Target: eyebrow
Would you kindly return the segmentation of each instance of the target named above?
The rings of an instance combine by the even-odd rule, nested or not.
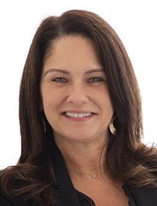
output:
[[[58,72],[66,74],[70,74],[68,71],[59,69],[52,68],[48,70],[44,73],[44,75],[45,77],[48,73],[53,72]]]
[[[53,68],[52,68],[48,70],[44,73],[44,75],[45,77],[48,73],[53,72],[59,72],[64,74],[68,74],[68,75],[71,73],[65,70]],[[94,69],[86,71],[85,74],[89,74],[99,72],[104,73],[104,71],[101,67],[100,69]]]
[[[86,71],[85,74],[88,74],[98,72],[104,73],[104,71],[101,67],[100,69],[94,69]]]

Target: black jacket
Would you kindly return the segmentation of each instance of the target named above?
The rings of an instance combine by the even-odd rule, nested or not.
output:
[[[53,149],[53,155],[52,153],[54,172],[55,170],[55,178],[56,176],[58,190],[60,191],[61,201],[59,205],[54,205],[57,206],[93,206],[95,205],[92,199],[85,195],[75,190],[73,186],[70,178],[65,165],[61,154],[56,145]],[[129,185],[124,185],[123,188],[125,192],[125,193],[129,198],[129,206],[157,206],[157,188],[150,188],[146,187],[140,188],[134,188],[127,186]],[[0,192],[0,206],[26,206],[22,198],[23,197],[13,198],[9,197],[5,197],[3,196],[1,190]],[[29,206],[33,206],[33,204],[29,204]],[[104,193],[104,197],[105,199],[105,195]]]

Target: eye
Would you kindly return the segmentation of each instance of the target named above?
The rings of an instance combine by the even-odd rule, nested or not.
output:
[[[88,82],[91,83],[96,83],[103,82],[107,82],[104,78],[100,77],[92,77],[88,79]]]
[[[61,77],[57,77],[53,79],[52,78],[52,82],[57,83],[65,83],[69,81],[65,78]]]

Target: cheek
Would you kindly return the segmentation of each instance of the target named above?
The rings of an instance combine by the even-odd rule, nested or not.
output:
[[[42,95],[42,103],[44,111],[50,112],[54,109],[58,108],[62,102],[63,100],[64,96],[61,92],[60,93],[58,89],[46,88],[44,90],[43,88]]]
[[[105,93],[105,94],[103,93],[99,96],[102,98],[99,98],[100,107],[101,111],[104,115],[105,117],[107,114],[108,118],[109,118],[111,119],[114,113],[114,109],[110,98],[109,94]]]
[[[50,111],[51,110],[55,107],[56,104],[57,106],[57,102],[58,98],[55,98],[53,94],[46,94],[48,95],[43,95],[43,107],[44,111],[47,111],[47,109],[49,113]]]
[[[50,106],[52,103],[52,92],[50,91],[51,90],[46,87],[42,87],[41,92],[42,106],[45,113],[46,111]]]
[[[111,118],[113,116],[114,112],[113,104],[112,103],[110,98],[109,96],[106,103],[108,110],[108,111],[111,115]]]
[[[106,108],[107,107],[112,108],[113,111],[113,106],[111,100],[109,92],[108,87],[104,87],[104,85],[102,85],[102,86],[97,89],[96,89],[92,91],[91,92],[91,93],[93,97],[93,98],[98,99],[96,100],[100,103],[99,104]]]

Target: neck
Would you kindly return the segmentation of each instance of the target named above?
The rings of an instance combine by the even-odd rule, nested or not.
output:
[[[104,141],[104,139],[102,142],[84,143],[68,141],[63,141],[63,139],[59,140],[61,139],[57,138],[55,140],[57,145],[59,148],[64,158],[69,173],[73,173],[79,175],[85,175],[87,174],[92,176],[92,174],[94,179],[95,175],[97,175],[103,173],[105,169],[105,159],[106,145]]]

